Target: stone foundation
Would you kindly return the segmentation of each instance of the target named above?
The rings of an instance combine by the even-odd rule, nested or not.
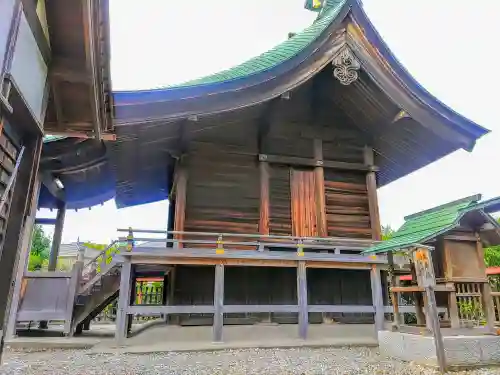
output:
[[[500,365],[500,336],[484,335],[479,336],[446,336],[443,338],[447,363],[448,366],[455,367],[469,367],[491,365]],[[383,355],[407,361],[411,361],[424,365],[437,366],[437,361],[434,341],[433,337],[420,335],[416,334],[386,331],[379,331],[378,336],[380,351]]]

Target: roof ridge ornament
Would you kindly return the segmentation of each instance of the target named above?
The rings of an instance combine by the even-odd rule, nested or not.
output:
[[[338,79],[342,85],[349,85],[358,79],[358,71],[361,67],[360,63],[347,45],[346,44],[334,59],[333,58],[332,64],[334,67],[334,77]]]

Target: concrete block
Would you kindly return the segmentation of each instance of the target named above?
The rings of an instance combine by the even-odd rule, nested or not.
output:
[[[480,347],[481,351],[481,362],[488,364],[500,364],[500,336],[481,336],[479,340]]]
[[[443,337],[445,350],[446,359],[448,366],[457,367],[463,367],[487,365],[500,365],[500,336],[485,336],[447,336]],[[437,366],[437,362],[435,345],[433,337],[407,333],[384,331],[379,331],[378,337],[380,352],[384,355],[406,361],[411,361],[426,365]]]
[[[445,353],[448,365],[473,365],[481,363],[481,351],[479,341],[473,337],[461,336],[457,336],[453,337],[445,337],[444,340]]]

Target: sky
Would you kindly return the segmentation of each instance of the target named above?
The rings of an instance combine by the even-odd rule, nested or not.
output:
[[[498,118],[500,76],[495,69],[499,56],[497,37],[500,33],[500,2],[492,0],[477,0],[473,2],[462,0],[363,0],[364,8],[379,33],[399,60],[421,85],[446,104],[458,112],[493,132],[478,141],[473,153],[460,150],[379,190],[379,202],[382,223],[397,228],[402,224],[405,215],[469,195],[482,193],[484,198],[500,196],[500,125]],[[271,48],[287,38],[288,32],[299,31],[312,23],[316,14],[303,9],[304,0],[240,0],[231,2],[220,0],[167,1],[163,0],[110,0],[112,81],[114,90],[127,90],[157,88],[216,72],[238,64]],[[62,242],[70,242],[78,239],[105,243],[119,236],[115,229],[129,227],[155,229],[166,229],[168,202],[162,202],[118,210],[112,200],[102,206],[67,213]],[[55,216],[55,212],[49,213],[44,210],[38,216]],[[45,231],[51,234],[52,228],[46,226]]]

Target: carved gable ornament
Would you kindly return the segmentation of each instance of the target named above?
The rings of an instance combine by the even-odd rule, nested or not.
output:
[[[333,59],[332,64],[334,67],[334,71],[333,75],[339,80],[342,85],[348,85],[352,83],[358,79],[358,71],[361,66],[359,62],[351,51],[347,46],[344,46],[337,56]]]

